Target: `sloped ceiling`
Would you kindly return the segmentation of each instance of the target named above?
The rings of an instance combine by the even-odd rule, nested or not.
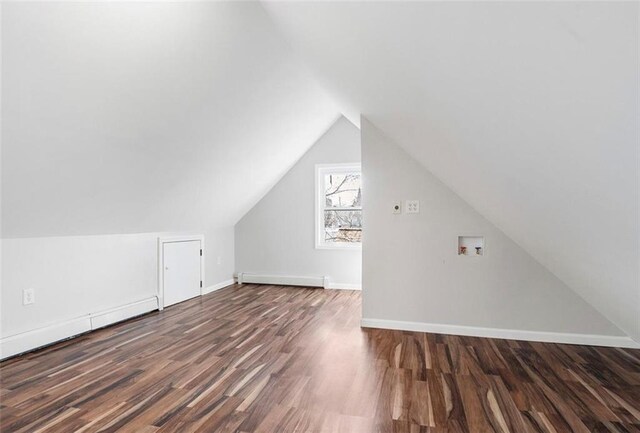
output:
[[[3,238],[191,230],[231,226],[294,164],[337,117],[340,110],[304,66],[300,64],[259,3],[155,2],[11,2],[2,4],[2,234]]]
[[[561,279],[635,339],[640,340],[640,311],[638,203],[638,3],[596,2],[562,3],[548,2],[370,2],[314,3],[268,2],[264,6],[294,47],[334,94],[339,96],[353,117],[360,112]]]

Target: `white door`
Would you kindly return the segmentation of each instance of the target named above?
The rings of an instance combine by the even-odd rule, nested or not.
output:
[[[200,249],[201,248],[200,241],[194,240],[190,241],[169,242],[163,243],[163,260],[164,268],[163,272],[164,302],[164,307],[175,304],[200,295],[201,270]]]

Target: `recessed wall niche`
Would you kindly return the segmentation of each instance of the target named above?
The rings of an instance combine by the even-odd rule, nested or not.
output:
[[[458,236],[458,256],[475,257],[482,257],[485,252],[485,244],[483,236]]]

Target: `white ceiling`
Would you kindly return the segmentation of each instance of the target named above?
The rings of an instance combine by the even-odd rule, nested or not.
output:
[[[638,203],[638,3],[581,2],[577,3],[533,2],[313,2],[267,2],[264,6],[298,53],[342,104],[350,118],[362,113],[462,197],[635,339],[640,339],[640,311]]]
[[[306,151],[337,117],[341,111],[294,55],[259,3],[151,2],[11,2],[2,4],[2,154],[2,237],[25,237],[191,230],[233,226]]]

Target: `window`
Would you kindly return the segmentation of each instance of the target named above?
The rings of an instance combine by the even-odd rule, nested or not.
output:
[[[316,201],[317,205],[316,226],[316,248],[337,249],[352,249],[361,247],[362,226],[362,204],[361,171],[360,164],[316,165]]]

